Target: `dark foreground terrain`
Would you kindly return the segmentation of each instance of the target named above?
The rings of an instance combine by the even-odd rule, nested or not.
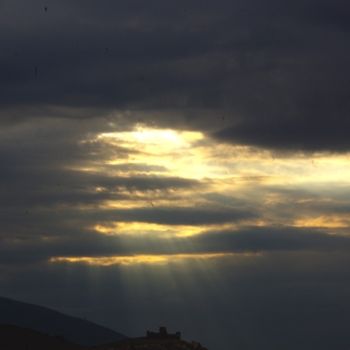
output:
[[[118,343],[97,347],[94,349],[103,350],[129,350],[133,349],[136,350],[140,349],[151,350],[207,350],[198,343],[192,342],[187,342],[183,340],[168,340],[164,339],[152,340],[145,338],[137,338],[135,339],[131,339],[127,341],[122,341]]]
[[[85,320],[69,316],[63,314],[47,308],[0,297],[0,350],[129,350],[133,349],[156,350],[206,350],[199,343],[183,341],[180,333],[168,333],[166,327],[160,327],[159,332],[147,332],[146,337],[134,338],[128,338],[114,331]]]
[[[74,344],[66,340],[62,337],[56,336],[52,336],[35,331],[11,325],[0,325],[0,349],[5,350],[132,350],[130,349],[136,350],[140,349],[149,350],[207,350],[197,342],[188,342],[178,338],[163,336],[153,337],[131,338],[103,345],[90,347]]]
[[[0,325],[0,349],[3,350],[80,350],[84,349],[83,347],[69,342],[61,337],[51,336],[36,331],[15,326],[11,325]]]

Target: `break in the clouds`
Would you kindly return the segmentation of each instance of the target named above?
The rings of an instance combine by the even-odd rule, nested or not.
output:
[[[342,251],[347,249],[349,220],[348,179],[349,174],[348,155],[332,155],[322,154],[310,156],[297,153],[277,156],[262,149],[217,143],[201,132],[153,128],[143,125],[111,132],[105,132],[110,127],[108,120],[77,121],[50,119],[39,124],[26,121],[7,126],[3,132],[1,158],[2,169],[1,224],[1,239],[3,243],[2,263],[29,261],[47,263],[59,257],[83,262],[92,257],[97,264],[104,259],[119,258],[136,255],[135,263],[152,262],[149,257],[169,255],[169,259],[180,257],[206,258],[213,253],[217,258],[234,254],[267,253],[275,251]]]
[[[130,112],[128,118],[131,123],[140,119],[163,126],[201,129],[226,142],[255,145],[272,149],[314,151],[347,151],[349,147],[346,131],[349,127],[349,70],[347,58],[349,54],[349,27],[346,20],[349,9],[347,1],[286,1],[282,3],[274,0],[264,1],[182,1],[171,4],[160,1],[104,1],[97,3],[90,1],[50,1],[45,2],[46,12],[42,1],[3,1],[1,5],[1,118],[6,121],[38,116],[63,116],[84,118]]]

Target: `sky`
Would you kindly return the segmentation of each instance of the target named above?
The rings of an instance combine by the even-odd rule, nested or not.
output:
[[[349,5],[346,0],[216,0],[161,0],[41,1],[1,0],[0,10],[0,295],[43,305],[105,325],[130,336],[139,336],[164,324],[171,331],[182,331],[185,338],[200,341],[211,350],[348,349],[350,345],[348,332],[350,305],[350,140],[348,132],[350,126]]]

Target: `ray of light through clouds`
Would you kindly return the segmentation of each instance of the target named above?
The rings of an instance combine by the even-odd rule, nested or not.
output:
[[[342,155],[322,153],[277,153],[253,147],[221,143],[201,132],[173,129],[162,129],[136,124],[129,130],[105,132],[90,136],[80,143],[113,150],[121,148],[129,155],[125,158],[99,155],[90,159],[91,165],[85,163],[81,168],[75,167],[75,171],[98,176],[107,176],[113,183],[113,177],[120,179],[139,179],[176,180],[185,184],[189,181],[189,186],[168,186],[161,188],[153,185],[140,188],[128,181],[112,186],[95,186],[96,195],[108,193],[107,199],[98,201],[99,214],[89,227],[94,233],[118,238],[122,241],[130,238],[144,240],[156,237],[160,244],[176,246],[180,243],[182,251],[185,240],[188,250],[194,249],[191,237],[217,232],[235,233],[250,227],[280,229],[291,227],[305,229],[324,230],[329,234],[347,234],[349,223],[347,212],[331,211],[332,207],[342,206],[342,200],[337,198],[336,193],[349,186],[350,172],[349,154]],[[109,265],[113,263],[126,265],[167,261],[164,255],[139,255],[131,257],[77,257],[71,256],[50,258],[52,263],[63,262]],[[202,254],[200,260],[224,257],[232,254],[218,250],[215,254]],[[168,261],[178,260],[190,256],[185,254],[174,255],[172,251]]]

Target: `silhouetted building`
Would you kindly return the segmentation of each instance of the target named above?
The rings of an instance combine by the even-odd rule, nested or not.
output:
[[[147,338],[158,339],[176,339],[180,340],[181,338],[181,334],[180,332],[172,333],[168,333],[166,327],[160,327],[158,332],[147,331]]]

